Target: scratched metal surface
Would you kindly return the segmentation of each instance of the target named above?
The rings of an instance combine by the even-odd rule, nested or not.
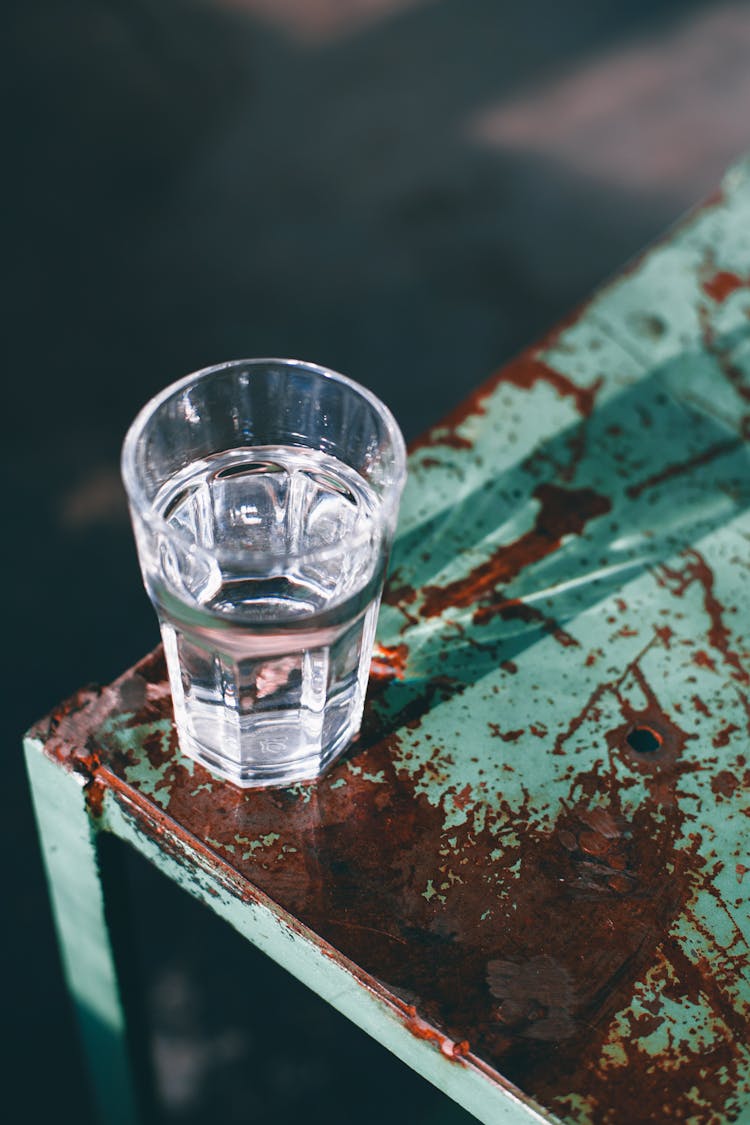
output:
[[[429,1038],[460,1067],[473,1057],[497,1070],[559,1118],[577,1122],[732,1121],[750,1110],[750,825],[748,572],[750,565],[750,164],[731,171],[720,193],[547,339],[500,371],[414,449],[399,538],[382,616],[364,729],[358,745],[316,787],[248,793],[217,782],[178,754],[160,656],[151,657],[103,693],[84,693],[39,727],[49,754],[86,773],[94,815],[107,778],[140,793],[348,959],[384,984],[413,1034]]]

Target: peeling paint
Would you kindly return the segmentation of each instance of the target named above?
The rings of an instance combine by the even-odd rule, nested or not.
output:
[[[156,651],[109,688],[81,692],[36,728],[47,755],[79,778],[92,819],[107,830],[109,800],[139,803],[142,831],[160,854],[172,846],[168,823],[208,870],[229,869],[249,904],[264,895],[340,962],[378,981],[410,1039],[452,1073],[476,1065],[495,1097],[499,1074],[532,1101],[512,1103],[518,1121],[538,1113],[598,1125],[674,1120],[725,1123],[750,1107],[750,859],[747,853],[750,708],[750,639],[746,595],[750,526],[750,323],[734,295],[750,276],[750,185],[744,164],[727,179],[723,192],[548,337],[497,373],[415,446],[360,739],[317,785],[245,792],[215,780],[178,753],[162,656]],[[501,1121],[491,1098],[481,1120]]]

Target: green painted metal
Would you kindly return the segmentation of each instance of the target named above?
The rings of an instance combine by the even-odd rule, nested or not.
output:
[[[415,1037],[395,1013],[376,982],[366,982],[342,960],[333,957],[264,896],[248,901],[246,887],[238,886],[233,871],[221,871],[214,862],[200,862],[193,851],[165,825],[159,843],[141,827],[142,820],[136,807],[127,808],[124,802],[104,801],[107,829],[134,846],[161,871],[231,924],[236,930],[400,1058],[483,1121],[501,1124],[517,1121],[542,1122],[550,1119],[537,1111],[511,1087],[504,1087],[502,1097],[488,1102],[485,1076],[475,1068],[452,1066],[439,1051],[424,1049],[424,1041]]]
[[[96,843],[97,832],[86,807],[82,778],[74,773],[63,772],[43,754],[41,745],[33,739],[25,740],[27,766],[65,975],[75,1009],[85,1053],[90,1065],[95,1105],[102,1120],[115,1125],[136,1125],[139,1119],[124,1017],[107,923]]]
[[[731,170],[721,192],[542,342],[503,368],[414,448],[360,742],[319,784],[280,791],[238,791],[178,754],[161,657],[154,654],[101,693],[83,692],[35,730],[33,747],[61,770],[84,772],[90,811],[99,827],[122,837],[484,1122],[554,1119],[594,1125],[672,1119],[714,1123],[750,1120],[750,755],[750,639],[745,591],[750,555],[750,163]]]

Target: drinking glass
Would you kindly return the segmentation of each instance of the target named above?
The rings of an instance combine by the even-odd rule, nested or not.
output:
[[[201,370],[164,389],[141,410],[123,442],[122,467],[144,582],[160,621],[181,750],[216,774],[244,787],[313,780],[342,753],[360,726],[383,579],[406,473],[405,442],[391,413],[372,393],[344,376],[312,364],[283,359],[256,359],[231,362]]]

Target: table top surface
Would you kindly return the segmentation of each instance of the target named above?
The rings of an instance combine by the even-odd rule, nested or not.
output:
[[[545,1111],[575,1122],[730,1121],[750,1102],[750,749],[750,638],[747,591],[750,556],[750,163],[731,170],[720,192],[548,337],[504,367],[414,447],[360,740],[317,785],[247,792],[214,779],[178,752],[161,654],[157,651],[107,689],[81,693],[36,727],[49,755],[87,777],[93,802],[101,785],[130,790],[322,941],[327,949],[390,997],[409,1029],[461,1064],[471,1059],[504,1076]]]

